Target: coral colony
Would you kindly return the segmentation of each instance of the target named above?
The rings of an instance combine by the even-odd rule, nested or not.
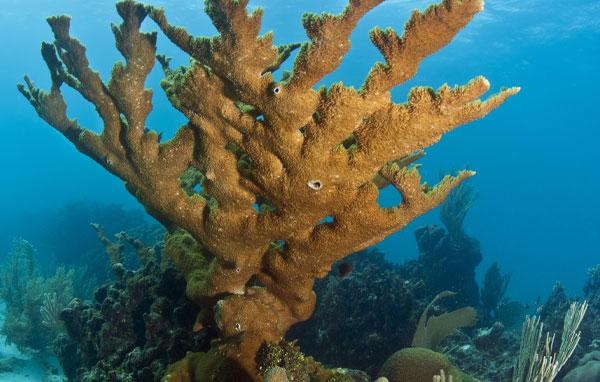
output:
[[[508,88],[484,100],[479,99],[491,86],[485,78],[477,77],[462,87],[412,88],[405,103],[392,103],[390,90],[414,76],[421,61],[444,46],[483,8],[482,0],[446,0],[423,11],[413,13],[401,37],[390,29],[373,28],[369,36],[386,61],[375,63],[359,89],[336,83],[315,90],[316,83],[335,70],[350,47],[349,37],[361,17],[384,0],[352,0],[340,14],[307,14],[301,19],[309,39],[305,43],[274,46],[272,32],[260,36],[262,10],[246,11],[248,0],[206,0],[206,11],[219,34],[213,37],[194,37],[182,28],[171,25],[164,10],[130,1],[119,2],[116,9],[124,21],[113,29],[117,48],[126,60],[115,64],[107,84],[89,65],[84,46],[69,34],[69,17],[57,16],[48,19],[56,41],[42,44],[42,54],[53,82],[48,92],[36,88],[28,77],[19,89],[41,117],[73,143],[76,148],[122,180],[132,195],[167,229],[165,252],[185,276],[187,297],[203,309],[196,313],[194,329],[212,325],[219,331],[207,352],[190,352],[181,360],[172,364],[164,376],[166,381],[223,381],[276,380],[279,369],[265,370],[257,364],[266,344],[277,344],[293,324],[309,319],[315,308],[314,280],[326,276],[336,261],[382,240],[441,203],[454,187],[475,173],[463,170],[456,176],[445,176],[434,188],[422,183],[415,162],[423,149],[437,142],[444,133],[486,115],[520,90]],[[390,381],[443,379],[468,380],[442,356],[427,348],[393,355],[384,368]],[[143,86],[157,60],[164,70],[163,88],[173,106],[189,119],[169,141],[161,142],[161,136],[144,123],[152,108],[152,92]],[[61,89],[64,84],[74,89],[94,105],[105,127],[98,135],[68,117]],[[146,18],[152,19],[164,35],[191,57],[189,66],[172,69],[167,58],[156,53],[157,33],[142,33],[139,28]],[[403,201],[395,207],[381,208],[377,200],[380,187],[391,185],[400,192]],[[423,322],[419,337],[429,344],[439,321],[435,316]],[[315,363],[315,380],[349,380]],[[291,72],[279,69],[296,52]]]

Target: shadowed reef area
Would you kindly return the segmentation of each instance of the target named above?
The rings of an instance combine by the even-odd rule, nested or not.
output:
[[[276,375],[291,381],[371,381],[380,374],[392,381],[429,381],[441,372],[458,380],[499,382],[511,380],[516,361],[523,353],[519,344],[519,328],[527,309],[536,311],[545,322],[544,330],[561,337],[561,349],[565,338],[564,318],[574,305],[559,284],[545,304],[529,308],[505,295],[510,278],[496,263],[490,266],[481,285],[475,281],[474,272],[482,255],[477,240],[443,216],[456,207],[470,208],[464,195],[472,195],[471,187],[462,183],[443,204],[441,217],[444,227],[432,225],[419,228],[414,232],[419,245],[419,256],[402,264],[389,263],[382,252],[373,249],[357,252],[334,264],[330,273],[314,285],[318,304],[310,320],[294,325],[282,341],[261,344],[255,358],[258,374],[269,382]],[[7,305],[0,333],[25,354],[33,354],[32,362],[27,363],[21,358],[0,356],[0,376],[23,365],[49,365],[44,357],[51,353],[57,357],[65,376],[72,381],[161,381],[188,352],[202,358],[220,337],[218,323],[198,320],[211,305],[194,302],[186,296],[187,284],[184,274],[171,259],[201,250],[194,237],[181,230],[166,234],[149,223],[127,231],[108,235],[102,226],[93,223],[87,230],[95,233],[104,249],[104,260],[112,274],[111,280],[96,284],[85,280],[84,269],[67,266],[50,273],[38,269],[45,259],[28,241],[16,239],[0,274],[0,297]],[[559,381],[594,381],[597,376],[599,271],[593,268],[583,294],[589,304],[576,338],[573,356],[562,368]],[[428,240],[424,246],[423,232],[436,232]],[[453,277],[445,277],[445,268],[451,269]],[[45,374],[57,373],[51,366]]]

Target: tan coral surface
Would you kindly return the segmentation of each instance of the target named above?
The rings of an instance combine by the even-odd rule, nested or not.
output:
[[[127,0],[116,4],[124,23],[113,27],[117,47],[126,60],[115,64],[107,84],[89,66],[83,44],[69,35],[69,19],[64,15],[48,19],[56,40],[42,45],[42,55],[50,70],[52,85],[49,93],[36,88],[28,78],[19,88],[43,119],[67,137],[81,151],[123,180],[127,188],[168,230],[180,228],[188,232],[202,250],[176,254],[175,259],[181,266],[201,265],[203,270],[187,269],[188,291],[195,300],[216,302],[215,318],[224,338],[218,348],[251,375],[255,375],[253,354],[263,341],[278,341],[291,325],[310,316],[314,308],[313,280],[326,274],[334,261],[379,241],[439,204],[453,187],[474,173],[467,171],[445,178],[433,189],[422,185],[417,167],[406,167],[412,155],[438,141],[442,134],[487,114],[520,89],[511,87],[483,101],[479,99],[491,86],[485,78],[478,77],[462,87],[412,88],[406,103],[395,104],[389,90],[414,76],[421,60],[447,44],[483,7],[482,0],[448,0],[412,15],[401,37],[391,30],[372,29],[371,39],[386,61],[375,64],[359,90],[339,83],[315,90],[315,85],[338,66],[350,46],[349,36],[362,16],[384,0],[352,0],[340,15],[306,14],[302,20],[310,41],[274,47],[272,33],[260,34],[262,10],[246,11],[248,0],[206,0],[206,10],[219,34],[213,37],[195,37],[169,23],[164,11]],[[139,28],[148,15],[165,35],[192,58],[188,67],[171,69],[167,57],[157,56],[166,74],[163,87],[173,105],[190,120],[166,143],[144,122],[152,108],[152,92],[143,85],[156,60],[156,33],[142,33]],[[61,88],[66,83],[94,105],[105,127],[98,135],[68,118]],[[402,204],[384,209],[377,204],[379,185],[391,184],[402,194]],[[273,75],[295,49],[299,49],[291,71],[278,83]],[[194,193],[180,184],[190,170],[201,183],[201,193]],[[328,216],[333,221],[321,223]]]

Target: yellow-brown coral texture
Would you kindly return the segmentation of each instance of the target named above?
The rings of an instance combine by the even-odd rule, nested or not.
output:
[[[376,243],[440,203],[454,186],[473,174],[467,171],[443,179],[435,188],[422,187],[418,170],[403,159],[439,140],[441,135],[460,125],[482,117],[519,90],[511,87],[483,101],[478,98],[490,88],[487,79],[478,77],[462,87],[414,88],[403,105],[391,102],[390,89],[413,77],[421,60],[446,45],[482,8],[482,0],[448,0],[412,15],[401,37],[391,30],[372,29],[371,39],[386,61],[375,64],[359,90],[339,83],[316,90],[313,86],[337,68],[350,46],[349,36],[361,17],[384,0],[351,0],[341,14],[306,14],[302,20],[310,41],[275,47],[272,33],[260,34],[262,10],[246,11],[247,0],[206,0],[206,10],[219,34],[213,37],[195,37],[169,23],[164,11],[127,0],[116,4],[124,23],[113,27],[117,47],[126,60],[115,65],[107,84],[89,66],[83,44],[69,35],[69,18],[61,16],[48,19],[56,40],[41,47],[53,81],[48,93],[36,88],[28,78],[19,88],[43,119],[63,134],[80,150],[125,182],[127,188],[151,214],[174,232],[178,227],[188,232],[201,250],[190,251],[191,260],[180,250],[174,260],[179,263],[203,265],[202,273],[187,269],[193,299],[216,302],[214,317],[222,333],[221,353],[237,362],[251,375],[255,375],[253,353],[263,341],[277,341],[293,323],[309,318],[314,308],[313,280],[326,274],[332,263],[350,253]],[[152,92],[143,85],[156,60],[156,33],[142,33],[139,28],[148,15],[165,35],[192,58],[188,67],[170,69],[168,59],[158,56],[166,75],[162,85],[174,107],[190,120],[170,141],[160,142],[160,135],[146,127],[145,120],[151,110]],[[105,128],[97,135],[68,118],[60,86],[69,85],[95,106]],[[382,177],[402,194],[403,202],[394,208],[380,208],[377,199]],[[200,194],[182,188],[181,179],[187,171],[193,171],[202,182]],[[292,71],[277,83],[272,74],[298,49]],[[320,224],[326,216],[333,220]]]

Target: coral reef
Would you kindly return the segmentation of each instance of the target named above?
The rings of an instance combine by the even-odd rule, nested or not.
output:
[[[420,253],[418,259],[408,262],[405,266],[407,273],[405,277],[422,279],[427,289],[428,295],[432,297],[444,291],[449,290],[457,294],[453,302],[454,306],[462,306],[467,305],[476,307],[480,306],[479,288],[475,278],[475,269],[482,260],[479,242],[465,233],[462,224],[475,198],[475,193],[470,185],[463,183],[451,192],[449,196],[443,203],[440,213],[440,219],[445,226],[447,230],[435,225],[431,225],[419,228],[415,231],[415,235]]]
[[[441,310],[437,304],[440,298],[444,297],[449,300],[456,298],[456,294],[446,292],[439,298],[433,300],[428,296],[423,281],[418,279],[406,279],[401,276],[407,272],[404,266],[395,265],[385,260],[383,252],[374,249],[353,254],[337,265],[327,278],[316,283],[317,305],[315,313],[311,319],[295,326],[290,331],[288,337],[296,339],[306,353],[313,355],[328,365],[351,366],[365,371],[371,375],[376,375],[384,361],[395,351],[412,345],[436,347],[441,340],[459,326],[474,324],[475,312],[472,308],[462,308],[452,312]],[[348,275],[342,278],[336,268],[345,264],[352,264],[352,272]]]
[[[443,228],[434,225],[418,228],[415,232],[420,253],[418,259],[409,262],[406,267],[408,271],[407,277],[421,278],[426,286],[428,295],[433,296],[445,290],[449,290],[458,293],[454,303],[458,306],[462,305],[479,306],[480,301],[479,290],[475,277],[475,269],[482,259],[479,243],[476,239],[464,236],[460,242],[455,241]]]
[[[317,305],[315,313],[311,319],[292,327],[288,337],[297,339],[303,350],[328,365],[351,366],[375,375],[389,355],[400,348],[410,346],[419,316],[428,303],[422,283],[417,280],[407,280],[401,277],[400,267],[385,261],[383,253],[375,249],[356,253],[343,260],[344,264],[352,264],[352,272],[344,278],[340,277],[337,264],[328,277],[316,283]]]
[[[600,350],[600,302],[600,266],[596,266],[589,269],[588,275],[588,279],[583,289],[583,297],[589,304],[587,313],[584,317],[580,325],[581,333],[581,339],[577,348],[574,353],[573,357],[565,364],[563,372],[559,375],[567,375],[569,371],[580,366],[586,356]],[[556,283],[551,294],[543,305],[538,308],[540,316],[544,323],[546,330],[556,333],[557,337],[562,336],[563,330],[563,320],[572,303],[578,301],[568,297],[564,288],[560,283]],[[591,364],[585,367],[595,368],[595,364]],[[591,358],[589,362],[594,362]]]
[[[202,247],[203,260],[179,258],[178,266],[192,263],[203,266],[202,272],[184,270],[192,300],[216,303],[215,319],[222,339],[206,357],[219,355],[250,378],[256,378],[255,353],[263,342],[277,342],[293,324],[309,318],[315,307],[314,279],[325,276],[335,261],[385,238],[443,201],[451,190],[474,172],[464,170],[455,177],[447,176],[434,188],[422,184],[416,167],[401,167],[396,161],[437,142],[443,134],[461,125],[484,116],[520,90],[516,88],[505,89],[484,101],[478,100],[489,88],[489,82],[481,76],[460,87],[443,86],[436,91],[422,86],[412,89],[405,104],[392,103],[390,90],[414,76],[422,59],[442,48],[484,7],[481,0],[448,0],[412,15],[401,37],[390,29],[373,29],[369,36],[386,61],[375,64],[359,90],[339,83],[315,91],[314,86],[324,77],[336,69],[350,46],[349,36],[362,16],[384,0],[351,0],[341,14],[305,15],[302,20],[310,41],[302,44],[274,46],[271,32],[260,36],[262,9],[246,12],[247,0],[206,0],[206,10],[219,34],[211,38],[190,36],[184,29],[170,25],[164,11],[127,0],[116,4],[123,23],[113,27],[117,48],[126,60],[115,65],[107,84],[90,68],[83,44],[69,35],[69,17],[61,16],[48,18],[56,41],[42,44],[42,55],[50,71],[52,83],[49,93],[36,88],[28,77],[18,88],[42,118],[71,141],[78,149],[124,181],[127,188],[153,216],[170,230],[185,229]],[[172,139],[163,143],[159,134],[144,125],[151,108],[152,92],[143,85],[156,60],[156,33],[142,33],[139,26],[148,15],[168,38],[193,59],[188,67],[171,69],[167,57],[158,56],[167,78],[162,83],[170,102],[190,119]],[[74,89],[94,105],[104,124],[102,134],[95,134],[67,116],[61,88],[64,84]],[[373,179],[379,174],[401,193],[403,201],[397,207],[381,208],[377,203],[378,186]],[[179,179],[190,167],[200,171],[201,191],[190,196],[182,187]],[[299,47],[292,71],[277,83],[272,73]],[[190,379],[203,379],[201,373],[212,374],[213,370],[185,367]],[[270,208],[255,208],[256,203]],[[320,223],[329,216],[333,221]]]
[[[482,381],[491,382],[505,382],[511,380],[515,357],[519,350],[519,339],[515,332],[506,330],[501,323],[496,323],[489,327],[481,327],[473,333],[456,332],[448,337],[441,345],[439,349],[450,361],[464,372]]]
[[[269,374],[274,379],[275,370],[283,370],[288,381],[309,382],[369,382],[370,378],[366,373],[357,370],[343,369],[328,369],[323,366],[312,358],[305,355],[300,351],[298,346],[293,342],[282,341],[278,344],[266,344],[261,347],[257,354],[257,364],[260,373],[264,375],[266,381]]]
[[[539,316],[527,316],[523,326],[519,354],[514,369],[512,381],[517,382],[542,381],[552,382],[567,363],[579,344],[581,337],[579,326],[587,311],[588,305],[584,300],[582,303],[576,302],[571,303],[564,317],[562,334],[560,338],[560,345],[555,346],[556,333],[544,332],[544,326]]]
[[[214,336],[214,330],[207,329],[194,331],[195,317],[200,310],[185,296],[185,278],[171,263],[163,262],[162,268],[159,254],[155,247],[146,247],[138,240],[124,234],[117,234],[114,242],[107,238],[100,226],[95,226],[99,236],[106,246],[108,257],[111,261],[120,258],[125,243],[135,246],[140,259],[141,267],[138,271],[126,270],[120,262],[114,262],[111,267],[115,273],[115,281],[102,286],[95,291],[95,302],[89,303],[76,299],[61,313],[68,335],[56,340],[54,346],[66,374],[71,380],[88,382],[121,381],[160,381],[169,365],[185,356],[187,351],[203,351],[208,349],[209,340]]]
[[[478,380],[464,373],[454,366],[450,362],[444,355],[425,348],[407,348],[394,353],[384,364],[380,370],[379,375],[387,378],[391,382],[431,382],[436,375],[442,370],[456,381],[469,382],[477,382]]]
[[[89,281],[91,292],[101,283],[105,282],[112,274],[105,260],[104,249],[93,231],[89,229],[89,224],[93,222],[101,224],[110,236],[120,230],[125,231],[146,242],[154,242],[157,236],[161,238],[164,234],[162,227],[156,223],[152,225],[142,208],[127,208],[119,204],[85,201],[70,201],[55,209],[30,211],[24,212],[22,218],[14,223],[13,231],[26,238],[35,245],[39,252],[44,254],[44,265],[54,263],[68,267],[81,268],[82,281]],[[137,261],[134,254],[126,253],[127,265],[135,266],[132,261]],[[81,297],[88,298],[92,295],[86,295]]]
[[[499,310],[503,301],[510,279],[510,274],[502,274],[499,266],[495,261],[485,273],[483,285],[481,289],[481,296],[482,308],[484,315],[484,321],[490,323],[499,318],[500,313]]]
[[[570,371],[566,374],[562,380],[564,382],[595,382],[600,380],[600,351],[594,351],[589,353],[588,353],[578,361],[577,365]]]
[[[449,291],[445,291],[438,294],[428,305],[420,316],[411,345],[415,347],[427,348],[432,350],[436,350],[440,342],[454,331],[460,328],[474,326],[476,322],[476,312],[474,308],[470,307],[464,307],[437,315],[430,315],[430,311],[438,301],[457,294]]]
[[[452,311],[458,304],[451,300],[461,296],[445,291],[437,299],[430,296],[431,290],[423,280],[428,276],[428,268],[418,264],[418,260],[399,265],[389,263],[382,252],[375,249],[354,254],[335,264],[334,269],[324,280],[316,283],[317,307],[314,315],[311,319],[292,328],[289,334],[290,338],[297,338],[305,351],[330,365],[351,365],[366,371],[371,375],[376,375],[382,364],[393,351],[411,346],[432,347],[447,356],[452,363],[468,374],[483,381],[503,382],[511,378],[515,358],[519,350],[518,336],[511,329],[521,324],[525,315],[523,305],[506,297],[505,293],[509,277],[502,274],[498,265],[493,265],[487,273],[482,290],[481,298],[486,298],[486,303],[474,302],[484,313],[487,306],[489,321],[477,321],[477,328],[464,331],[455,331],[456,325],[449,325],[440,318],[455,316],[465,323],[473,325],[475,312],[472,308],[462,308]],[[464,221],[466,208],[451,207],[445,213],[445,221]],[[472,263],[462,268],[457,267],[452,275],[455,279],[472,278],[474,267]],[[461,229],[454,229],[454,238],[461,238],[467,234]],[[461,219],[449,217],[450,211],[461,212]],[[428,328],[427,323],[432,320],[440,322]],[[458,258],[463,255],[458,249],[452,254]],[[452,239],[450,233],[444,233],[447,241]],[[470,198],[459,197],[452,199],[464,201]],[[441,296],[450,301],[439,301]],[[442,338],[450,333],[449,339]]]
[[[582,337],[581,342],[582,348],[587,348],[591,351],[596,350],[600,350],[600,344],[597,343],[600,341],[600,264],[588,270],[588,279],[583,290],[585,300],[589,302],[588,312],[581,325]]]
[[[6,316],[0,332],[6,336],[6,342],[15,344],[20,350],[46,350],[51,343],[52,339],[62,331],[62,326],[56,315],[58,311],[67,305],[74,295],[74,286],[75,272],[59,266],[51,277],[42,276],[36,269],[35,250],[30,243],[22,239],[16,239],[13,243],[8,263],[2,266],[0,273],[0,298],[6,302]]]

